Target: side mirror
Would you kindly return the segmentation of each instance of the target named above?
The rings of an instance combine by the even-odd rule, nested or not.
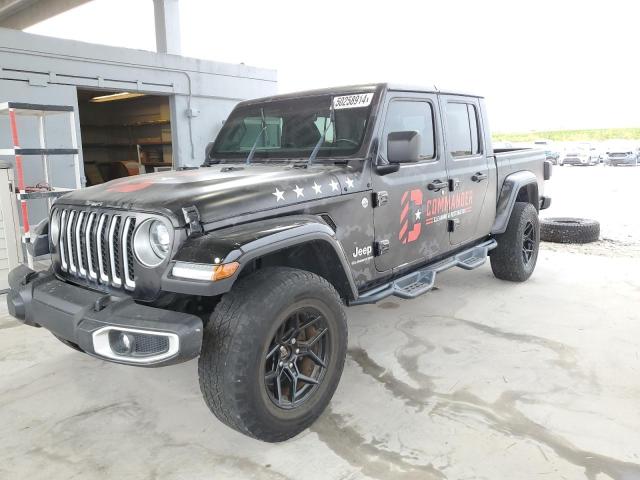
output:
[[[210,153],[213,148],[214,144],[214,142],[209,142],[205,148],[205,159],[207,159],[207,161],[210,157]]]
[[[419,159],[419,153],[421,142],[421,135],[416,131],[396,131],[388,134],[387,141],[387,159],[390,164],[409,163],[416,163]]]
[[[49,242],[49,219],[45,218],[36,225],[31,233],[31,241],[25,245],[30,255],[34,257],[39,257],[50,253]]]

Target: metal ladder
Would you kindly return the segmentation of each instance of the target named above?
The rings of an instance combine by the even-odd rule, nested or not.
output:
[[[73,155],[74,163],[75,188],[80,188],[82,184],[79,157],[79,152],[76,132],[75,111],[73,106],[48,105],[14,102],[0,103],[0,115],[8,115],[11,133],[13,148],[5,149],[0,149],[0,156],[14,157],[18,191],[14,190],[20,205],[22,220],[22,242],[27,247],[31,240],[32,231],[29,219],[27,201],[35,199],[46,199],[50,209],[52,200],[72,190],[68,188],[53,187],[50,183],[49,156]],[[53,115],[69,115],[69,120],[71,148],[47,148],[45,131],[46,123],[46,117]],[[18,116],[25,116],[38,117],[39,148],[27,148],[20,145],[17,120]],[[41,157],[45,187],[37,188],[26,186],[24,180],[23,157],[32,157],[30,156]],[[28,266],[33,267],[34,259],[29,250],[25,247]]]

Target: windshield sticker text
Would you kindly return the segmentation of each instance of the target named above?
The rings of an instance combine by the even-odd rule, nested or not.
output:
[[[334,97],[333,102],[333,106],[336,110],[340,109],[355,108],[365,107],[370,105],[373,97],[373,93],[367,93],[363,94],[359,94],[351,95],[344,96]]]

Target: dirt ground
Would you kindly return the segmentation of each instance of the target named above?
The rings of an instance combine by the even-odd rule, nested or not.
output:
[[[451,270],[437,277],[437,289],[413,301],[392,300],[349,309],[349,350],[343,377],[329,409],[310,430],[283,444],[273,445],[253,441],[223,426],[207,411],[198,388],[195,361],[161,369],[143,369],[106,363],[68,349],[45,331],[23,326],[0,311],[0,479],[247,479],[457,479],[640,479],[640,253],[640,216],[636,212],[640,169],[598,167],[556,167],[551,192],[554,199],[547,216],[585,216],[602,221],[602,241],[584,247],[543,244],[536,272],[526,284],[514,284],[494,279],[488,264],[474,271]]]

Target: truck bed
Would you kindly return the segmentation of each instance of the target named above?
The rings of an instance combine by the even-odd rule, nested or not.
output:
[[[502,149],[494,149],[494,157],[498,175],[498,185],[502,185],[504,178],[508,175],[519,171],[528,170],[535,174],[538,179],[538,185],[539,195],[542,196],[544,189],[544,163],[546,156],[543,150],[530,148],[506,148]]]

